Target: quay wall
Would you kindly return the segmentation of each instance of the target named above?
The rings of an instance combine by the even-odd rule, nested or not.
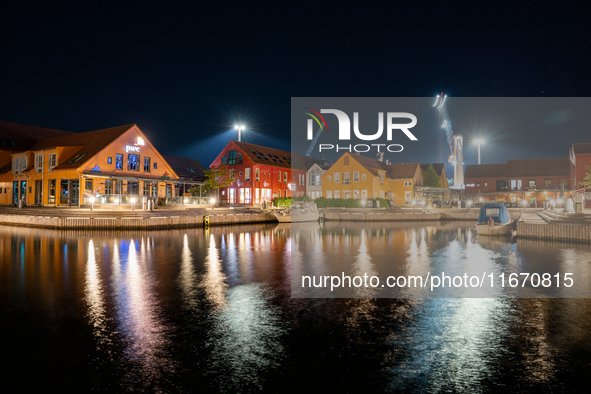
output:
[[[477,221],[478,217],[478,212],[447,212],[435,213],[431,212],[425,213],[421,212],[397,213],[373,211],[371,212],[348,212],[326,212],[322,214],[325,221],[421,221],[462,220]]]
[[[520,220],[517,224],[517,237],[522,238],[556,240],[575,242],[582,242],[591,243],[591,225],[567,224],[528,223]]]
[[[135,217],[50,217],[27,215],[0,215],[0,224],[4,225],[60,229],[158,229],[185,228],[224,225],[232,225],[252,223],[277,222],[275,216],[269,213],[235,213],[186,216]]]

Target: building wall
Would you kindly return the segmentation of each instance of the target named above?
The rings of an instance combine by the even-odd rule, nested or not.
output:
[[[236,151],[242,154],[242,164],[226,164],[230,169],[235,171],[236,181],[229,186],[220,189],[220,200],[228,204],[261,205],[263,201],[269,202],[276,198],[304,196],[306,191],[306,172],[302,170],[264,165],[258,164],[251,160],[248,155],[244,152],[234,143],[230,142],[218,156],[211,165],[211,167],[222,165],[222,158],[230,151]],[[250,181],[246,180],[246,169],[250,169]],[[257,182],[256,176],[257,168],[260,174]],[[241,202],[240,196],[244,194],[244,198]],[[281,179],[278,178],[281,173]],[[250,196],[250,199],[245,197]]]
[[[524,197],[529,200],[534,198],[533,186],[530,186],[530,180],[535,181],[535,187],[538,192],[537,200],[552,199],[560,197],[561,190],[560,185],[563,180],[565,184],[564,192],[566,197],[570,196],[569,186],[570,176],[567,175],[563,176],[531,177],[497,177],[465,178],[466,188],[462,195],[467,199],[480,198],[484,200],[497,201],[519,201]],[[507,181],[507,190],[497,190],[497,181]],[[515,181],[515,189],[512,189],[511,180]],[[550,180],[550,187],[546,186],[546,180]],[[518,181],[521,181],[521,189],[518,188]]]

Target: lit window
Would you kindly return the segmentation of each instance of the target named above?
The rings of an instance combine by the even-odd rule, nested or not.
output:
[[[123,168],[123,154],[116,154],[116,169],[122,170]]]
[[[150,172],[150,164],[151,158],[149,157],[145,157],[144,160],[144,172]]]
[[[108,157],[107,160],[107,162],[110,166],[112,163],[112,157]]]
[[[139,171],[139,169],[140,155],[130,154],[128,156],[128,170],[131,171]]]

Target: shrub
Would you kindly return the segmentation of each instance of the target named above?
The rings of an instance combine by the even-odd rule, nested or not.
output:
[[[278,207],[289,207],[291,204],[291,198],[275,198],[273,201],[273,206]]]

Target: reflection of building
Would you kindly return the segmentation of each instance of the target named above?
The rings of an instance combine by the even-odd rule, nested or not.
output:
[[[321,178],[322,182],[322,195],[327,198],[350,198],[354,199],[381,198],[393,200],[396,205],[410,204],[414,197],[414,187],[422,184],[423,178],[419,163],[395,164],[387,164],[378,160],[347,152],[342,156],[327,170]]]
[[[17,204],[20,198],[26,205],[75,206],[86,204],[91,195],[100,195],[96,204],[129,204],[135,201],[139,202],[139,196],[171,197],[174,192],[173,183],[179,178],[161,155],[153,146],[137,125],[129,125],[81,133],[73,133],[51,130],[4,122],[0,122],[0,149],[0,190],[0,204]]]
[[[212,163],[210,167],[214,167],[226,164],[234,174],[236,181],[229,186],[220,189],[220,200],[228,204],[260,205],[264,200],[269,202],[276,198],[304,196],[306,188],[306,169],[294,161],[292,165],[292,156],[290,152],[232,140],[222,151]]]
[[[480,198],[487,200],[514,202],[524,199],[529,201],[540,200],[548,200],[570,195],[571,173],[569,158],[560,158],[509,160],[507,163],[499,164],[466,165],[466,188],[463,194],[464,199],[471,199]]]

